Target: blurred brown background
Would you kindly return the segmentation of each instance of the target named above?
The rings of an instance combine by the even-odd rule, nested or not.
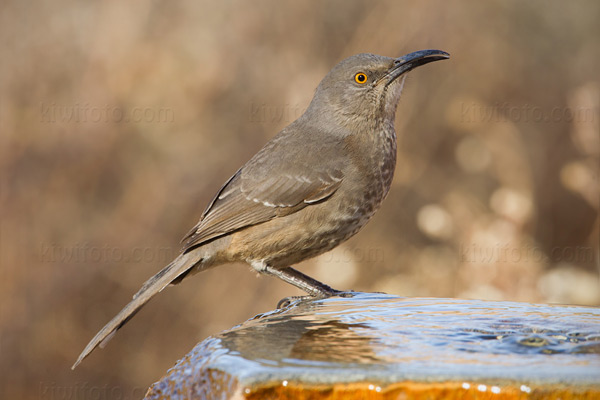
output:
[[[397,114],[399,159],[393,188],[379,213],[361,233],[333,252],[300,265],[301,270],[342,290],[381,291],[407,296],[452,297],[600,305],[598,258],[599,227],[600,83],[600,3],[594,0],[573,2],[545,1],[430,2],[387,1],[223,2],[218,5],[203,1],[89,2],[63,0],[51,2],[6,1],[0,7],[0,122],[1,229],[0,234],[0,399],[137,398],[198,341],[260,313],[273,309],[279,299],[299,292],[276,279],[256,278],[247,266],[230,265],[204,273],[158,295],[103,351],[97,351],[73,373],[69,368],[90,337],[122,307],[145,280],[169,262],[179,250],[179,239],[194,225],[209,200],[224,181],[278,131],[302,113],[321,78],[341,59],[363,51],[395,57],[419,49],[436,48],[451,52],[451,60],[428,65],[410,74]]]

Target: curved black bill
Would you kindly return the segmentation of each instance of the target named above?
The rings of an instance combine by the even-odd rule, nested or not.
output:
[[[395,59],[394,62],[394,66],[390,69],[389,76],[390,78],[389,83],[403,74],[419,66],[435,61],[448,59],[450,57],[449,53],[439,50],[421,50],[419,51],[413,52]]]

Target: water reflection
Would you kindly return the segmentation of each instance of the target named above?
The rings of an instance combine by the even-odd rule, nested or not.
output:
[[[377,338],[362,333],[369,331],[369,325],[360,323],[350,324],[333,319],[313,320],[288,318],[284,317],[275,322],[271,321],[264,325],[260,324],[228,332],[221,336],[223,346],[238,352],[245,358],[264,361],[295,362],[292,360],[302,360],[326,363],[370,363],[383,361],[383,357],[378,357],[375,351]]]
[[[260,315],[198,346],[196,350],[211,354],[211,365],[249,378],[279,375],[285,379],[296,376],[319,381],[365,379],[394,382],[399,379],[466,379],[489,378],[563,382],[598,383],[600,379],[600,309],[595,308],[447,299],[403,298],[381,294],[356,293],[353,297],[296,302],[287,308]]]

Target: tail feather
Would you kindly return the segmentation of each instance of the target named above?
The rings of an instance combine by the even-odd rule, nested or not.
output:
[[[109,322],[102,328],[88,344],[79,356],[77,360],[72,367],[74,370],[97,346],[104,347],[108,341],[112,338],[116,331],[126,323],[155,295],[182,275],[187,275],[188,271],[203,261],[201,255],[196,252],[190,252],[179,256],[172,262],[143,284],[142,288],[133,296],[133,300],[129,303]]]

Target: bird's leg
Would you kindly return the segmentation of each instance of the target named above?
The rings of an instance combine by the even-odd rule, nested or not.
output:
[[[332,288],[290,267],[284,268],[274,268],[265,264],[263,271],[268,274],[273,275],[294,286],[308,293],[308,296],[295,296],[282,299],[277,306],[279,308],[284,307],[294,300],[312,298],[325,298],[341,294],[342,292]]]
[[[274,268],[270,266],[266,266],[264,270],[268,274],[273,275],[294,286],[306,292],[313,297],[328,297],[336,295],[342,292],[329,287],[329,286],[314,279],[290,267],[282,268]]]

